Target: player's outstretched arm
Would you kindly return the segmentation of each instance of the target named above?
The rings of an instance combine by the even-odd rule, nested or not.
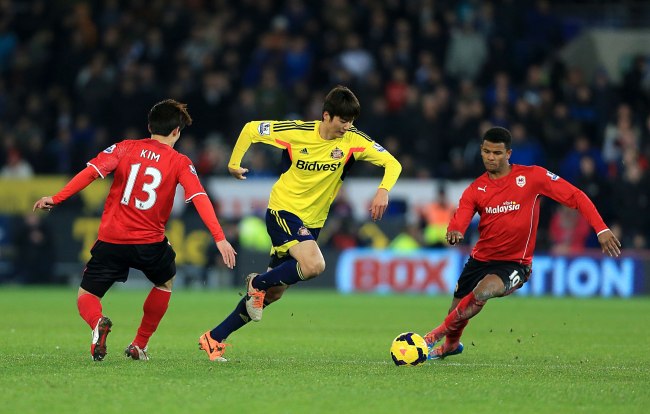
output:
[[[455,245],[461,242],[464,238],[463,234],[461,232],[457,231],[448,231],[446,235],[446,239],[448,244],[453,245]]]
[[[369,210],[373,221],[381,220],[387,208],[389,199],[388,194],[388,190],[379,187],[373,199]]]
[[[38,208],[39,209],[50,210],[55,206],[52,196],[45,196],[40,199],[35,203],[33,207],[33,211],[34,211]]]
[[[82,190],[95,180],[99,175],[98,170],[94,167],[89,165],[73,177],[58,193],[53,196],[47,196],[43,197],[34,204],[33,210],[34,212],[37,208],[50,211],[55,205],[59,204],[78,192]]]
[[[233,269],[236,263],[236,252],[229,242],[225,239],[215,243],[221,255],[224,263],[228,268]]]
[[[618,257],[621,253],[620,249],[621,245],[620,241],[618,240],[611,230],[607,229],[598,235],[598,240],[601,246],[603,253],[607,254],[611,257]]]

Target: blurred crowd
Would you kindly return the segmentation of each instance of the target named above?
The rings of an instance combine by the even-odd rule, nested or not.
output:
[[[160,0],[106,0],[90,1],[0,0],[0,177],[20,179],[37,174],[75,174],[87,160],[116,140],[147,137],[146,113],[153,103],[168,97],[187,102],[195,123],[184,131],[177,149],[191,157],[202,176],[227,174],[226,162],[243,123],[255,119],[320,119],[323,95],[335,84],[347,85],[359,96],[363,112],[355,125],[382,144],[402,162],[404,178],[470,179],[483,172],[478,153],[479,136],[490,125],[506,126],[513,132],[513,163],[544,165],[581,188],[591,197],[628,246],[647,247],[650,234],[649,204],[650,106],[648,56],[636,56],[622,72],[622,82],[614,85],[603,68],[592,77],[562,62],[557,51],[586,27],[567,24],[562,15],[553,12],[556,2],[503,0],[331,0],[326,2],[303,0],[190,0],[171,2]],[[580,217],[559,208],[548,215],[549,243],[577,237]],[[248,161],[252,177],[277,175],[275,154],[253,146]],[[363,166],[355,175],[377,175],[380,170]]]

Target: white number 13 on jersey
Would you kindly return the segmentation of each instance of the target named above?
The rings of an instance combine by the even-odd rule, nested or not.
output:
[[[144,174],[152,177],[151,183],[144,183],[141,190],[148,194],[148,198],[145,201],[135,198],[135,208],[142,210],[148,210],[155,204],[157,196],[155,191],[161,183],[162,179],[162,175],[160,171],[154,167],[149,166],[145,169]],[[121,200],[121,204],[129,205],[130,199],[141,164],[132,164],[130,171]]]

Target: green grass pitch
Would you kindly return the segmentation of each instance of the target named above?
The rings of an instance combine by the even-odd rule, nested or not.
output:
[[[169,311],[149,344],[150,362],[131,361],[121,354],[132,339],[141,317],[141,305],[148,291],[114,288],[103,301],[105,313],[115,322],[108,340],[109,353],[104,362],[92,362],[89,353],[90,330],[77,314],[75,288],[0,288],[0,411],[10,413],[65,413],[82,412],[127,413],[253,412],[266,413],[365,413],[426,412],[535,413],[642,413],[650,407],[650,299],[507,298],[491,300],[464,332],[465,353],[416,367],[395,367],[389,357],[391,339],[403,331],[426,332],[440,321],[450,302],[450,297],[353,295],[345,296],[329,291],[293,289],[282,300],[267,309],[262,322],[249,324],[227,340],[234,346],[227,350],[228,363],[211,363],[197,345],[197,338],[231,311],[239,297],[237,291],[174,291]]]

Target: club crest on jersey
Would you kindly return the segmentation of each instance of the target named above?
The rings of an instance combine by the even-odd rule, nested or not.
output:
[[[116,144],[114,144],[110,146],[103,151],[104,153],[111,154],[114,150],[116,148]]]
[[[192,174],[197,175],[197,173],[195,167],[191,164],[190,163],[189,168]]]
[[[524,187],[526,184],[526,177],[522,175],[516,177],[516,184],[520,187]]]
[[[557,181],[560,177],[557,175],[547,170],[546,175],[550,177],[552,181]]]
[[[338,147],[331,151],[331,158],[336,160],[341,159],[344,155],[344,151],[339,148]]]
[[[384,152],[385,150],[379,143],[375,142],[373,145],[373,148],[377,150],[379,152]]]
[[[258,131],[259,135],[263,136],[266,135],[270,135],[270,123],[268,122],[261,122],[258,127]]]
[[[310,232],[306,227],[302,226],[298,229],[297,234],[300,236],[308,236],[312,234]]]

